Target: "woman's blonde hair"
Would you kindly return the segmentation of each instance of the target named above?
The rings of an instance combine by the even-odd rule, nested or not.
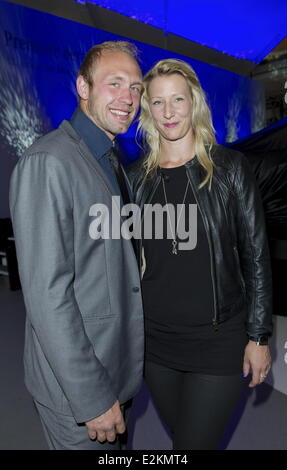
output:
[[[199,162],[206,171],[206,175],[199,187],[201,187],[208,183],[210,189],[212,179],[214,164],[212,160],[211,153],[212,146],[216,144],[215,131],[212,122],[211,112],[207,104],[205,94],[192,67],[182,60],[174,59],[165,59],[158,62],[144,77],[144,89],[141,101],[141,113],[139,119],[138,132],[143,135],[145,141],[148,147],[147,152],[147,157],[144,162],[145,174],[146,178],[155,171],[159,165],[160,139],[160,135],[153,122],[149,106],[149,98],[148,93],[150,83],[154,78],[174,74],[178,74],[184,77],[189,88],[193,103],[191,117],[192,126],[195,148],[195,153]]]

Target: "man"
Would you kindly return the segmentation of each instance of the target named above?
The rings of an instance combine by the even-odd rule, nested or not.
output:
[[[19,161],[12,176],[10,191],[10,205],[15,235],[20,274],[27,313],[25,345],[25,381],[38,409],[50,449],[116,449],[120,447],[118,436],[126,430],[123,414],[125,405],[136,393],[141,383],[143,356],[143,321],[139,274],[131,241],[123,238],[90,238],[89,228],[93,219],[91,207],[96,203],[103,204],[111,211],[113,195],[123,202],[117,175],[108,155],[116,135],[127,131],[138,110],[142,85],[142,75],[136,59],[136,49],[131,43],[119,41],[96,45],[88,52],[81,66],[77,80],[79,106],[69,122],[64,120],[59,128],[38,140]]]

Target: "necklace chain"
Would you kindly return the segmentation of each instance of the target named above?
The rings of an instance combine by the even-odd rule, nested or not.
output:
[[[178,232],[177,234],[179,224],[184,206],[187,194],[188,188],[190,183],[189,179],[188,179],[183,199],[181,206],[180,212],[178,217],[177,220],[175,233],[173,232],[170,214],[168,206],[166,191],[164,179],[164,176],[162,176],[162,182],[165,201],[166,204],[169,223],[171,233],[172,237],[172,254],[178,255],[178,247],[177,249],[178,242],[177,237],[178,239]]]

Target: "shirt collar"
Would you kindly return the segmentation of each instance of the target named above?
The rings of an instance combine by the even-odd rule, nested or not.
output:
[[[96,159],[99,160],[110,150],[113,145],[113,143],[103,131],[93,123],[93,121],[78,107],[75,111],[70,120],[71,125],[80,136]]]

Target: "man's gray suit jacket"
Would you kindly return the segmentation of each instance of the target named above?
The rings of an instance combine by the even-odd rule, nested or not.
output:
[[[97,203],[105,204],[111,213],[114,189],[103,170],[69,122],[63,121],[59,128],[38,140],[20,159],[13,172],[10,188],[10,206],[15,236],[20,275],[27,314],[24,360],[26,386],[37,401],[60,413],[73,416],[79,424],[98,416],[110,408],[117,399],[123,404],[135,395],[141,385],[144,347],[143,316],[139,273],[131,241],[126,239],[92,239],[88,231],[95,216],[90,215],[90,208]]]

